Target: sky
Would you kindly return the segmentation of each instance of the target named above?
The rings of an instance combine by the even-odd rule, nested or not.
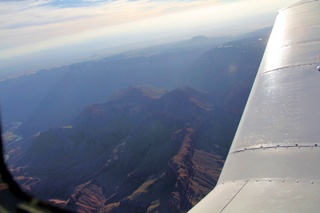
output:
[[[90,57],[98,55],[109,55],[136,48],[140,48],[164,43],[190,39],[194,36],[203,35],[210,37],[221,36],[234,36],[272,25],[275,19],[278,10],[297,1],[294,0],[172,0],[34,0],[0,0],[0,77],[12,73],[32,72],[42,69],[46,69],[84,60],[90,60]]]

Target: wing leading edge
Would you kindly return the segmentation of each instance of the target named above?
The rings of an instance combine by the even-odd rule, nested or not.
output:
[[[320,0],[305,0],[285,8],[279,12],[274,26],[248,101],[232,145],[217,185],[205,198],[190,211],[192,213],[201,212],[318,212],[320,207],[320,73],[317,68],[320,64]]]

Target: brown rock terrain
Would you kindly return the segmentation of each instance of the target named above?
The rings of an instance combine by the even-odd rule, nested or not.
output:
[[[98,212],[104,206],[105,200],[105,199],[102,193],[102,189],[99,187],[89,182],[82,184],[75,189],[70,198],[66,204],[66,207],[70,208],[78,212]]]
[[[12,162],[11,170],[19,183],[25,190],[48,201],[57,206],[79,212],[186,212],[208,193],[216,184],[228,146],[223,144],[233,135],[223,134],[224,126],[218,124],[226,113],[213,104],[211,94],[188,88],[180,88],[159,97],[140,88],[130,87],[127,91],[123,91],[109,102],[102,104],[97,104],[87,107],[71,126],[64,128],[51,129],[37,135],[30,143],[27,150],[19,159]]]
[[[169,167],[166,174],[170,177],[175,178],[175,183],[174,190],[171,194],[169,202],[169,209],[173,212],[180,212],[184,210],[192,207],[189,197],[190,191],[190,182],[193,175],[193,163],[194,145],[196,138],[194,130],[190,128],[184,129],[175,132],[181,140],[181,144],[179,152],[173,157],[169,164]]]

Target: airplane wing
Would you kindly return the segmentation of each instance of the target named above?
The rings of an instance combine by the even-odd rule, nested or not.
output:
[[[207,195],[201,202],[191,209],[189,213],[206,212],[320,212],[320,206],[320,71],[320,0],[306,0],[301,1],[281,10],[278,15],[243,115],[218,183],[214,190]]]

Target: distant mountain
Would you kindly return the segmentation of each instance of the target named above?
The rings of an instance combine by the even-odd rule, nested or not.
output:
[[[208,38],[201,36],[195,37],[190,40],[156,47],[147,48],[143,50],[133,51],[104,59],[96,62],[84,62],[47,71],[42,71],[34,74],[0,82],[0,96],[3,122],[8,123],[17,121],[22,122],[19,133],[27,137],[38,132],[54,127],[67,125],[87,105],[105,102],[113,92],[131,85],[143,84],[172,89],[178,86],[187,85],[197,88],[211,91],[222,86],[233,87],[239,76],[251,85],[261,57],[268,33],[262,37],[260,36],[224,44],[222,43],[231,38]]]
[[[196,36],[191,39],[191,41],[195,42],[204,41],[208,40],[208,38],[202,35],[203,36]]]
[[[212,94],[187,87],[176,89],[159,97],[156,91],[144,88],[129,87],[126,91],[113,100],[106,103],[89,106],[75,119],[71,127],[51,129],[41,133],[31,141],[21,158],[10,161],[13,174],[24,189],[29,192],[59,206],[73,210],[94,212],[103,210],[107,212],[130,211],[147,212],[179,212],[188,210],[211,190],[215,185],[234,133],[238,120],[225,119],[232,116],[229,112],[214,105]]]
[[[27,117],[33,113],[35,109],[42,101],[44,99],[49,96],[50,92],[54,89],[56,85],[63,77],[68,70],[67,66],[61,68],[53,69],[49,71],[40,71],[36,74],[23,76],[15,79],[10,79],[0,82],[0,89],[1,111],[2,122],[7,123],[18,121],[24,121]]]
[[[177,87],[176,80],[182,72],[184,72],[191,62],[204,52],[227,40],[224,38],[212,38],[202,42],[185,41],[178,43],[165,45],[129,52],[94,62],[84,62],[47,71],[42,71],[34,74],[0,82],[0,97],[2,109],[2,118],[5,124],[16,121],[23,122],[19,133],[25,136],[29,136],[52,127],[62,126],[66,125],[87,105],[105,102],[113,92],[131,85],[147,84],[158,87],[162,87],[170,89]]]
[[[234,38],[230,37],[214,37],[210,38],[203,36],[196,36],[188,40],[184,40],[179,42],[174,43],[170,43],[156,46],[152,46],[147,48],[129,51],[114,57],[136,57],[157,55],[161,55],[171,53],[178,53],[183,55],[186,54],[191,54],[197,58],[199,55],[224,43],[234,40]]]
[[[270,27],[267,27],[253,31],[243,35],[238,39],[252,38],[257,37],[266,38],[264,37],[269,36],[272,30],[273,26],[268,26]]]
[[[226,43],[203,54],[193,62],[193,63],[183,75],[181,79],[185,80],[184,84],[197,88],[215,92],[218,93],[224,92],[224,95],[238,86],[244,86],[250,89],[261,61],[269,35],[269,34],[260,35],[258,32],[258,36],[250,37]]]

